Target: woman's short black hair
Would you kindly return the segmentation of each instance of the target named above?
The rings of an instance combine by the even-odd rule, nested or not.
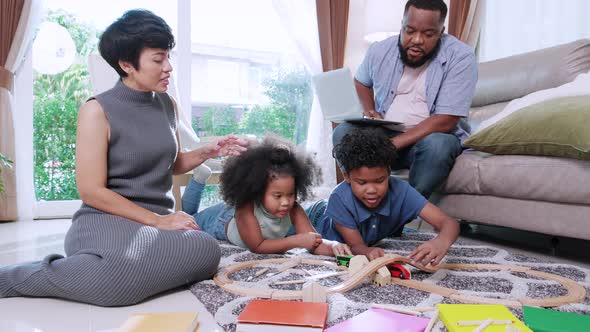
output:
[[[261,142],[250,147],[239,156],[231,157],[225,161],[220,179],[220,189],[222,197],[227,204],[238,207],[250,202],[262,202],[268,184],[273,180],[282,176],[293,176],[295,184],[295,193],[298,200],[303,201],[312,196],[312,186],[321,182],[321,171],[310,155],[298,150],[292,143],[272,135],[267,135]]]
[[[175,41],[171,29],[163,19],[150,11],[142,9],[134,9],[126,12],[106,29],[102,35],[99,42],[99,50],[102,57],[116,70],[120,77],[126,77],[127,73],[120,67],[118,62],[121,60],[131,63],[137,70],[139,67],[139,58],[141,51],[145,48],[155,48],[169,50],[175,46]]]
[[[385,133],[381,128],[371,127],[360,127],[353,129],[344,136],[339,144],[334,147],[332,153],[338,164],[344,172],[349,173],[353,170],[363,167],[373,168],[374,167],[385,167],[389,168],[397,161],[397,151]]]

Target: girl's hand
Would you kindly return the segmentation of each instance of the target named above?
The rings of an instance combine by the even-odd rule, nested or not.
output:
[[[335,241],[334,240],[331,247],[334,256],[341,255],[352,255],[352,252],[347,244],[342,243]]]
[[[226,156],[238,156],[243,152],[247,150],[246,147],[249,143],[247,140],[241,139],[234,135],[227,135],[209,144],[202,147],[202,154],[205,159],[221,157]]]
[[[300,233],[293,235],[297,241],[298,247],[301,247],[311,251],[315,250],[322,242],[322,238],[320,234],[313,232],[309,232],[305,233]]]
[[[165,230],[202,230],[197,224],[194,218],[190,215],[182,211],[178,211],[171,214],[158,216],[158,221],[155,227]]]
[[[447,252],[450,246],[445,244],[445,242],[438,238],[435,238],[424,243],[414,250],[408,257],[417,263],[421,264],[425,266],[429,264],[436,266],[443,259]]]

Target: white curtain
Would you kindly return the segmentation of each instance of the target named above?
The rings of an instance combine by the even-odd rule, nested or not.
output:
[[[25,0],[20,19],[4,67],[14,79],[25,60],[25,56],[28,52],[37,26],[40,21],[43,5],[43,1],[33,0]],[[3,133],[2,148],[2,152],[8,155],[14,161],[15,170],[19,170],[18,165],[19,159],[15,149],[14,120],[14,113],[17,112],[14,100],[14,84],[9,90],[0,86],[0,129]],[[6,195],[0,201],[3,205],[1,215],[3,220],[13,220],[17,218],[20,213],[17,210],[17,202],[16,177],[19,174],[6,171],[2,173],[6,183],[6,192],[2,195]],[[34,197],[30,197],[26,202],[18,202],[18,208],[28,205],[29,207],[33,206],[34,201]]]
[[[522,0],[518,1],[510,0],[494,0],[486,2],[484,21],[480,44],[481,49],[480,61],[488,61],[508,56],[527,52],[569,42],[583,38],[590,38],[590,26],[588,15],[590,11],[590,1],[586,0]]]
[[[317,21],[315,0],[273,0],[273,5],[283,25],[295,44],[308,70],[314,75],[322,72],[322,64]],[[331,154],[332,146],[331,134],[332,130],[331,122],[324,120],[316,95],[314,96],[308,129],[306,151],[315,154],[316,158],[322,169],[323,175],[323,186],[316,191],[317,195],[321,197],[326,197],[332,188],[336,185],[335,164]]]

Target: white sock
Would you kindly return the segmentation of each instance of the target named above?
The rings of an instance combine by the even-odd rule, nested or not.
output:
[[[202,184],[206,184],[207,180],[208,180],[212,173],[211,169],[206,165],[204,163],[193,169],[193,179],[197,182]]]

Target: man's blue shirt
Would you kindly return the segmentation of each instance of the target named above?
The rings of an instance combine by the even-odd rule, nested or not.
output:
[[[331,192],[323,218],[317,227],[323,238],[343,242],[345,242],[336,229],[335,222],[348,228],[359,230],[366,245],[370,246],[382,239],[395,233],[400,227],[416,218],[428,201],[406,182],[390,176],[388,193],[376,209],[369,209],[353,194],[350,184],[342,182]]]
[[[427,70],[426,85],[425,89],[427,106],[431,115],[450,115],[462,117],[468,117],[477,81],[477,62],[472,48],[450,35],[443,34],[439,50],[432,60]],[[403,74],[404,65],[401,59],[398,47],[398,35],[396,35],[371,45],[357,71],[355,79],[366,87],[373,88],[375,99],[375,111],[383,115],[387,112],[392,104],[397,92],[397,88]],[[465,121],[461,121],[453,133],[463,142],[469,135],[469,127]]]

